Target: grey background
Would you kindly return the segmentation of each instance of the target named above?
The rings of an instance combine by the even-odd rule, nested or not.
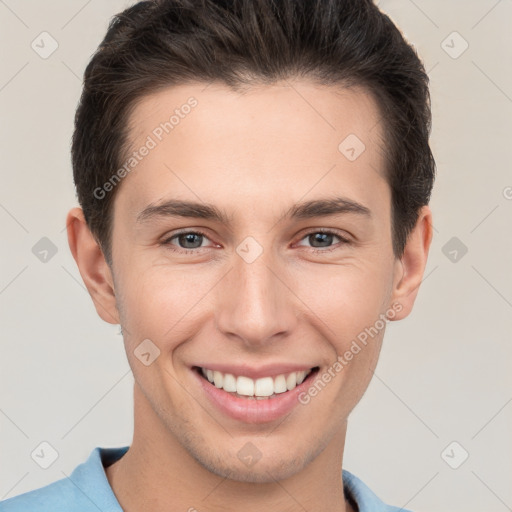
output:
[[[511,373],[512,253],[511,230],[512,208],[511,136],[512,120],[512,5],[511,1],[381,0],[380,8],[390,15],[419,52],[430,75],[434,119],[432,143],[439,171],[432,200],[435,233],[425,277],[412,316],[389,325],[376,375],[349,422],[344,467],[362,478],[384,501],[416,511],[512,511],[512,380]],[[2,66],[0,70],[1,152],[0,220],[2,236],[0,287],[1,342],[0,371],[0,499],[10,497],[65,477],[97,446],[129,445],[132,433],[132,377],[117,326],[106,324],[98,317],[67,246],[65,213],[76,204],[69,155],[74,110],[80,93],[82,72],[105,31],[110,17],[133,3],[128,1],[0,0]],[[59,43],[55,52],[44,60],[30,45],[45,30]],[[45,470],[30,455],[47,441],[58,452],[58,458]],[[54,246],[41,262],[46,236]],[[470,456],[456,469],[463,459],[464,449]],[[465,40],[469,46],[460,56]]]

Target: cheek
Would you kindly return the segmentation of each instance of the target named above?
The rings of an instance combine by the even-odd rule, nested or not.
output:
[[[378,263],[353,261],[342,265],[320,265],[314,268],[314,272],[303,272],[299,279],[296,275],[297,294],[308,309],[325,324],[326,335],[337,348],[341,349],[364,329],[374,324],[385,310],[391,294],[391,272],[381,267]]]
[[[186,410],[187,400],[170,391],[177,377],[173,356],[178,353],[179,345],[193,338],[201,327],[200,311],[209,291],[213,285],[204,275],[200,276],[181,269],[173,270],[163,265],[155,265],[137,271],[133,265],[131,272],[127,272],[123,281],[123,327],[125,348],[130,366],[139,385],[156,410],[172,396],[172,410]],[[146,367],[142,354],[150,352],[150,358],[156,357]]]
[[[183,268],[171,269],[168,265],[162,264],[128,272],[123,282],[123,305],[125,328],[137,337],[130,340],[130,344],[137,344],[143,339],[148,338],[152,340],[163,350],[169,350],[175,348],[169,345],[174,339],[178,343],[193,333],[188,331],[197,324],[197,316],[208,299],[208,293],[212,288],[215,282],[215,276],[211,276],[207,273],[194,272]]]

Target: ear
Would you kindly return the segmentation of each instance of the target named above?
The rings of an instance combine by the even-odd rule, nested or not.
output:
[[[420,211],[416,225],[410,233],[406,243],[402,257],[396,260],[394,276],[393,290],[391,302],[401,306],[401,308],[395,308],[396,314],[391,320],[399,320],[408,316],[412,310],[420,285],[422,281],[433,233],[432,224],[432,214],[429,206],[424,206]]]
[[[92,299],[98,314],[105,322],[119,325],[120,321],[115,298],[114,284],[112,274],[101,249],[86,223],[82,208],[75,207],[68,212],[66,223],[69,247],[78,267],[82,278]]]

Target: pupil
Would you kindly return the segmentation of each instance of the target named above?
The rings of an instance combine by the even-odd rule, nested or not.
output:
[[[317,247],[324,247],[329,245],[329,243],[332,243],[332,239],[333,235],[326,233],[315,233],[309,236],[312,237],[314,242],[318,242],[325,244],[324,245],[316,246]],[[314,243],[312,244],[314,247]]]
[[[182,243],[184,240],[185,246],[184,248],[196,248],[201,246],[201,241],[202,235],[193,233],[189,233],[184,235],[180,235],[179,240],[180,238],[180,245],[182,245],[181,241]],[[194,245],[194,238],[200,239],[198,245],[196,239],[196,245]],[[185,245],[189,243],[193,244],[191,245],[193,246],[187,245]]]

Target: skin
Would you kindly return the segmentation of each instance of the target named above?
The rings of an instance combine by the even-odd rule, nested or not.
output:
[[[352,511],[343,494],[341,473],[348,416],[367,388],[378,360],[384,328],[306,405],[297,405],[287,417],[264,424],[247,424],[224,415],[204,395],[189,367],[203,362],[259,365],[272,362],[289,362],[319,366],[321,375],[346,351],[358,334],[397,304],[401,309],[392,320],[404,319],[412,309],[425,268],[432,235],[430,207],[423,207],[400,260],[393,256],[391,233],[391,191],[384,177],[382,127],[374,99],[362,90],[319,86],[302,80],[255,87],[238,94],[221,84],[187,84],[159,91],[140,100],[130,119],[133,148],[141,147],[149,133],[192,95],[199,103],[122,181],[114,203],[113,264],[110,268],[85,222],[81,208],[72,208],[67,217],[69,246],[101,319],[122,326],[126,353],[134,375],[134,439],[126,455],[106,469],[107,477],[124,511],[238,510],[242,504],[245,511]],[[164,217],[137,224],[137,216],[147,205],[169,198],[212,203],[227,214],[230,224],[207,219]],[[368,207],[371,216],[349,213],[305,219],[287,219],[283,214],[292,204],[339,195]],[[354,161],[349,161],[337,148],[349,133],[358,135],[367,149]],[[160,356],[147,367],[133,353],[143,339],[149,339],[160,349]],[[249,264],[235,250],[248,235],[255,239],[264,252]],[[236,454],[249,441],[262,453],[260,461],[248,468]],[[177,237],[163,244],[180,229],[203,231],[207,236],[190,243]],[[343,244],[336,235],[322,244],[309,234],[329,228],[350,241]]]

